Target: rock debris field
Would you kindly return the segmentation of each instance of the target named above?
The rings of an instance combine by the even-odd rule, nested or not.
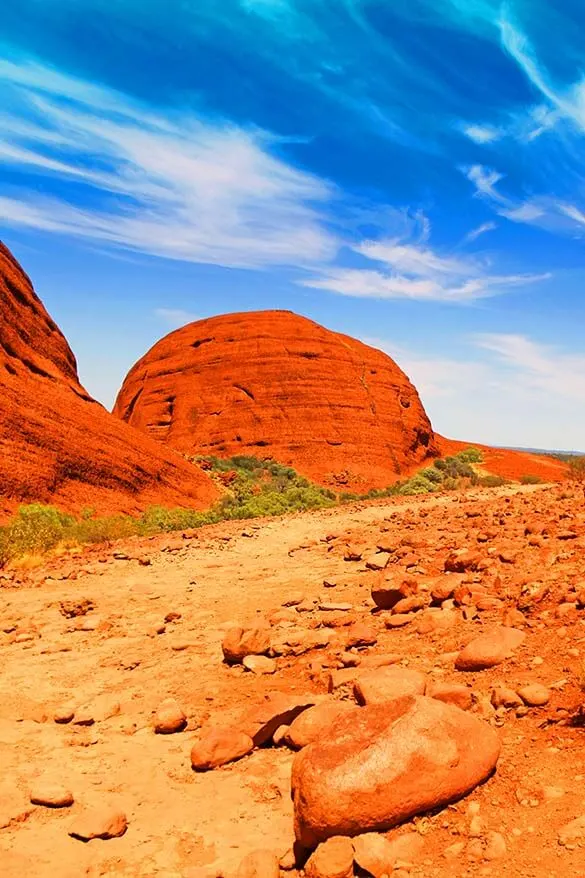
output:
[[[3,877],[156,876],[163,878],[352,878],[443,878],[455,876],[585,876],[585,558],[585,508],[578,488],[539,486],[377,502],[256,522],[235,522],[184,533],[71,552],[30,571],[0,571],[0,871]]]

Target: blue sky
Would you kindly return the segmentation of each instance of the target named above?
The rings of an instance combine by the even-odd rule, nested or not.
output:
[[[0,39],[0,234],[21,261],[78,356],[81,377],[90,392],[110,407],[127,369],[160,335],[192,319],[235,310],[289,308],[387,350],[415,381],[436,429],[452,437],[498,444],[585,449],[585,11],[580,0],[362,0],[6,0]]]

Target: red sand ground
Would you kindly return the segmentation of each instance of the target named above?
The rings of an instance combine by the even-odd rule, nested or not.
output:
[[[413,831],[421,847],[391,878],[585,878],[585,833],[571,845],[559,844],[559,830],[585,813],[585,729],[569,723],[584,702],[585,612],[583,573],[585,514],[580,493],[564,487],[481,490],[435,497],[393,499],[251,523],[225,523],[190,534],[136,541],[72,554],[27,575],[0,573],[3,607],[0,634],[0,871],[3,878],[95,878],[112,875],[132,878],[243,878],[238,865],[249,852],[264,848],[284,856],[294,841],[290,781],[293,753],[285,746],[264,746],[238,762],[201,775],[192,771],[189,754],[204,725],[236,717],[276,692],[354,701],[351,683],[328,693],[330,675],[391,656],[395,667],[422,672],[429,681],[468,685],[474,714],[492,726],[503,747],[495,775],[462,800],[388,832],[391,840]],[[389,549],[385,577],[400,584],[406,577],[424,597],[454,550],[469,549],[479,569],[461,575],[454,606],[410,613],[403,628],[386,628],[391,611],[374,612],[369,591],[381,578],[364,563],[379,544]],[[222,663],[221,643],[227,625],[272,623],[271,636],[277,654],[275,674],[262,676]],[[511,619],[527,636],[515,653],[492,669],[464,673],[454,667],[458,650],[475,637]],[[129,819],[128,831],[121,838],[85,844],[67,835],[71,825],[88,805],[121,807]],[[493,708],[491,700],[494,687],[518,688],[530,683],[547,686],[551,698],[543,708]],[[76,799],[70,808],[53,809],[31,804],[30,791],[41,776],[67,786]],[[176,699],[189,720],[184,732],[158,736],[153,729],[154,712],[168,696]],[[375,644],[347,652],[352,622],[373,629]],[[83,598],[94,604],[86,615],[66,619],[59,604],[66,600],[83,609]],[[487,859],[486,843],[499,834],[499,859]],[[56,723],[53,716],[69,704],[74,722]],[[406,766],[415,784],[422,779],[415,766]],[[299,871],[282,871],[282,878],[301,878]]]

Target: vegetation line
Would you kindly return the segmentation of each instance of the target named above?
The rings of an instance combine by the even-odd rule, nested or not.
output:
[[[314,484],[291,468],[269,460],[260,460],[254,457],[238,456],[227,459],[208,457],[192,459],[222,486],[223,496],[213,507],[206,511],[178,508],[174,510],[154,505],[139,516],[124,515],[96,516],[94,510],[86,509],[78,517],[65,513],[55,507],[36,503],[22,506],[11,520],[0,529],[0,569],[9,562],[27,555],[37,555],[61,547],[111,542],[117,539],[190,529],[224,521],[274,516],[292,512],[331,507],[341,503],[369,499],[426,494],[454,490],[469,486],[497,487],[506,484],[506,479],[481,472],[482,454],[477,448],[468,448],[451,457],[438,459],[405,481],[398,482],[384,489],[374,489],[362,494],[345,492],[338,495],[332,491]],[[575,474],[585,471],[585,457],[574,464]],[[522,480],[526,485],[541,481],[536,477],[525,476]]]

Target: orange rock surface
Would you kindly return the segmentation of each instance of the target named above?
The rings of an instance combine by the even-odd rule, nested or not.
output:
[[[53,503],[73,511],[92,506],[99,513],[124,511],[135,512],[151,504],[206,506],[216,497],[216,488],[204,473],[175,454],[122,423],[91,398],[79,383],[75,358],[64,337],[35,293],[31,282],[7,248],[0,244],[0,514],[9,513],[19,501]]]
[[[180,452],[225,457],[239,454],[270,458],[294,467],[308,477],[324,485],[361,491],[390,484],[438,454],[433,431],[415,388],[389,356],[350,337],[333,332],[304,317],[283,311],[263,311],[227,315],[194,322],[162,338],[130,371],[119,394],[114,411],[120,418]]]

